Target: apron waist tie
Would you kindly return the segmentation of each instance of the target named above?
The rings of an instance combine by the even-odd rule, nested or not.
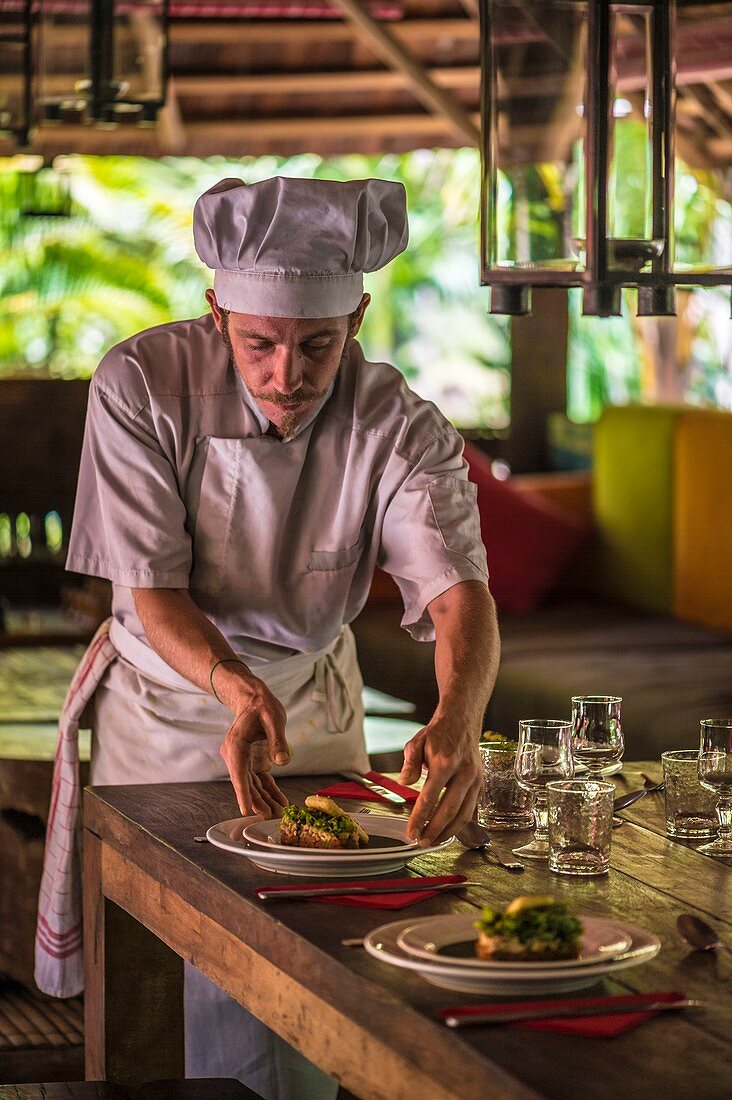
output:
[[[327,717],[327,729],[329,733],[343,733],[349,729],[355,717],[355,710],[346,680],[331,651],[316,661],[312,700],[325,704]]]

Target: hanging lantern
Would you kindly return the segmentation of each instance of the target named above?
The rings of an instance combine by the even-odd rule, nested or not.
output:
[[[638,0],[630,4],[603,0],[481,0],[481,28],[483,140],[481,283],[491,286],[491,313],[529,313],[533,286],[583,287],[583,313],[604,317],[620,313],[622,287],[637,286],[639,315],[674,314],[676,285],[732,285],[732,255],[696,257],[676,263],[674,237],[676,10],[676,0]],[[630,116],[643,127],[645,155],[629,164],[623,125]],[[730,236],[722,246],[730,249]]]
[[[10,86],[0,94],[0,130],[13,133],[20,146],[27,145],[36,126],[57,123],[153,125],[166,98],[168,0],[0,0],[0,71],[9,76]]]
[[[39,0],[39,68],[38,105],[41,118],[46,122],[89,122],[110,124],[128,121],[144,124],[153,124],[165,100],[167,76],[167,36],[168,0],[76,0],[71,7],[53,0]]]
[[[27,146],[33,123],[33,105],[35,78],[33,19],[33,0],[0,0],[0,77],[4,77],[0,92],[0,133],[11,133],[19,147]]]

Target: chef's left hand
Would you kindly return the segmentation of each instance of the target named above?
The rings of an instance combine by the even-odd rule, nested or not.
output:
[[[478,746],[480,729],[471,729],[464,720],[437,716],[405,745],[404,762],[399,781],[406,784],[414,784],[420,777],[424,766],[427,770],[427,777],[409,819],[407,832],[423,846],[441,842],[454,834],[472,818],[482,782],[482,772]]]
[[[227,705],[234,704],[235,715],[219,751],[227,766],[241,812],[245,816],[255,813],[266,819],[280,816],[288,801],[270,773],[271,763],[285,764],[290,758],[285,734],[286,714],[283,705],[257,677],[241,673],[235,664],[234,669],[240,680],[241,701],[239,705],[227,695]]]

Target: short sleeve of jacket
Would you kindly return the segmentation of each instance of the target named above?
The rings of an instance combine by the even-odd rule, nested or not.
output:
[[[395,491],[385,511],[378,564],[393,576],[401,591],[405,609],[401,624],[417,640],[434,640],[434,630],[427,608],[429,602],[461,580],[478,580],[487,584],[488,575],[485,549],[481,537],[475,485],[467,478],[467,466],[462,457],[462,438],[452,428],[429,445],[419,459],[411,465]]]
[[[119,396],[99,383],[96,376],[91,385],[72,530],[66,569],[105,578],[125,587],[188,587],[192,558],[191,541],[185,527],[186,512],[178,487],[175,469],[156,435],[148,401],[138,408],[128,407]]]

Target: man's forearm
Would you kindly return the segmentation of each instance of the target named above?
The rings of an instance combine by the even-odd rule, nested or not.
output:
[[[435,716],[464,721],[469,727],[480,727],[485,709],[493,689],[498,669],[500,646],[495,605],[486,587],[479,581],[466,581],[457,584],[431,602],[428,609],[434,625],[436,638],[435,671],[439,692],[439,701]]]
[[[241,812],[245,817],[254,812],[266,817],[278,816],[287,800],[268,771],[271,764],[285,765],[291,760],[285,734],[286,714],[281,703],[236,655],[222,634],[197,606],[185,589],[133,589],[136,609],[151,646],[169,665],[196,686],[209,693],[214,686],[216,697],[232,711],[234,718],[222,740],[220,751],[232,781]],[[213,673],[214,667],[221,659],[228,663],[218,665]]]
[[[186,589],[133,589],[133,595],[136,609],[151,646],[174,670],[205,692],[211,692],[210,677],[212,666],[218,661],[236,658],[236,654],[222,634],[196,605]],[[232,710],[236,710],[247,683],[255,679],[244,665],[227,664],[217,668],[215,684],[217,694]]]

